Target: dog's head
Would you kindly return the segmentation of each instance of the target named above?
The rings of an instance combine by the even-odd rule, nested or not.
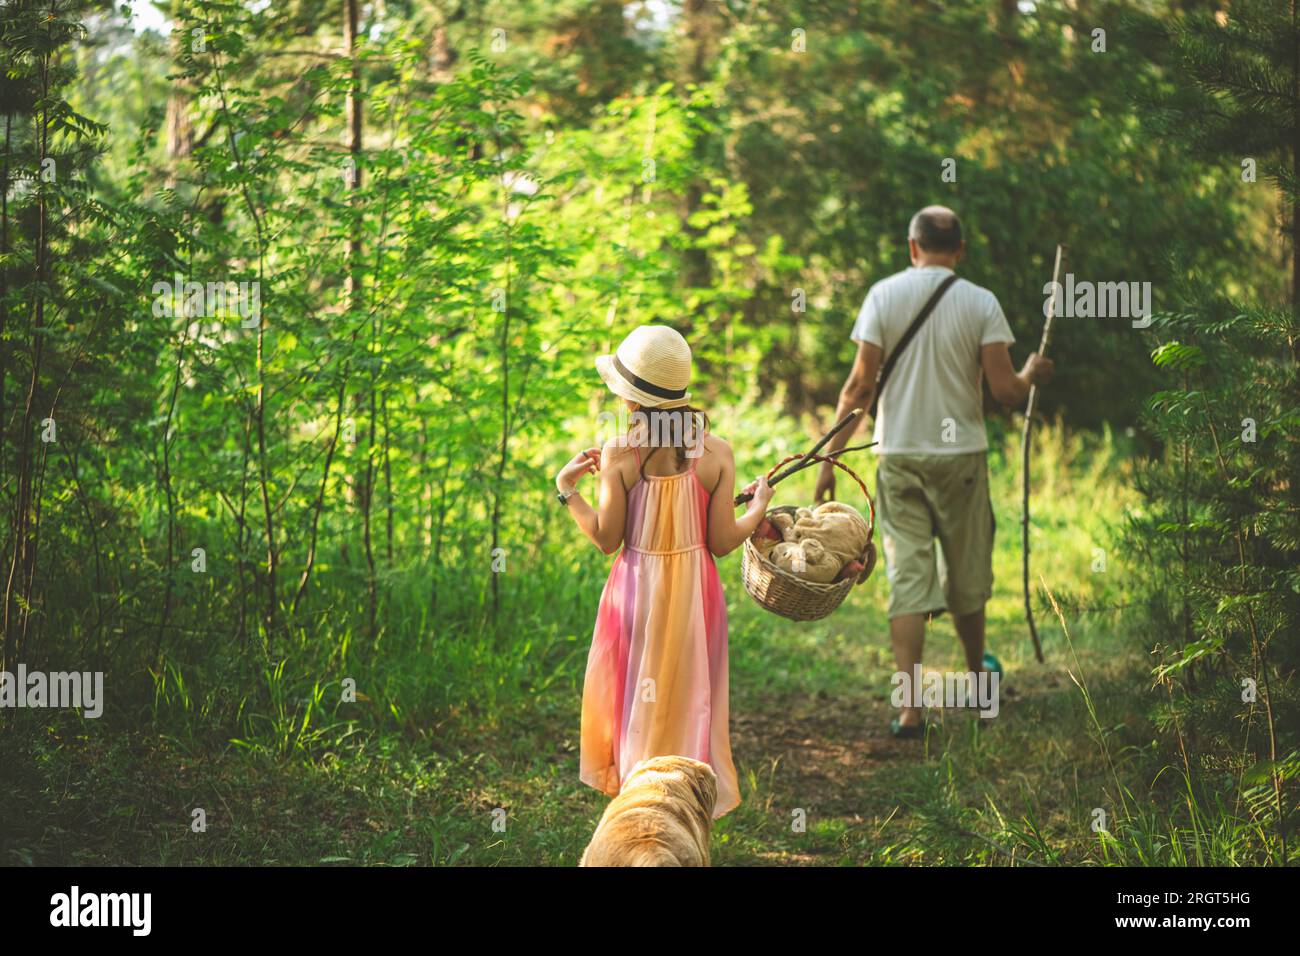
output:
[[[710,820],[717,798],[717,781],[715,773],[708,764],[688,757],[674,755],[654,757],[640,762],[633,767],[623,785],[623,789],[627,790],[637,785],[650,783],[672,793],[680,799],[688,799],[702,809],[705,819]]]
[[[580,866],[708,866],[712,814],[717,798],[716,775],[707,764],[681,755],[650,758],[635,765],[624,780],[619,795],[612,800],[580,862]]]

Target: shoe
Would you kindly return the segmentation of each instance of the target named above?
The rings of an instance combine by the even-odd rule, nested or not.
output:
[[[928,728],[928,722],[923,718],[919,724],[905,726],[900,724],[900,718],[894,717],[891,721],[890,727],[892,735],[899,739],[921,739]]]

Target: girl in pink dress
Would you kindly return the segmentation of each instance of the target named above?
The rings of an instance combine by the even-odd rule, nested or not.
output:
[[[689,405],[690,347],[676,331],[662,325],[635,328],[612,355],[596,359],[597,369],[612,392],[624,399],[632,418],[628,433],[577,455],[556,476],[557,491],[583,533],[608,555],[620,548],[601,597],[586,672],[582,706],[580,779],[613,797],[636,763],[655,756],[681,755],[709,763],[717,777],[718,797],[713,816],[719,817],[739,804],[739,789],[729,743],[726,605],[714,559],[738,548],[761,522],[773,492],[761,476],[744,489],[755,496],[742,518],[734,516],[735,470],[730,446],[707,431],[707,417]],[[599,474],[599,502],[595,509],[575,490],[580,477],[590,472]]]

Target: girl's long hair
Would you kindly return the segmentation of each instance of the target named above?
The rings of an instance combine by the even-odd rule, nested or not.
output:
[[[703,440],[710,427],[709,416],[702,410],[690,405],[668,409],[651,407],[638,409],[634,415],[628,432],[630,441],[638,441],[640,447],[652,449],[649,453],[643,456],[640,463],[640,477],[645,478],[645,466],[651,454],[663,446],[674,449],[678,473],[684,471],[693,449],[695,458],[703,454]],[[631,437],[644,420],[647,433],[639,439]]]

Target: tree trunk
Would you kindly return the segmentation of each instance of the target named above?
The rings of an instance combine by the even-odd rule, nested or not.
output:
[[[191,154],[193,147],[193,129],[189,106],[193,93],[193,83],[188,77],[177,77],[169,86],[166,120],[167,150],[167,166],[165,182],[167,188],[175,189],[179,178],[179,168],[182,161]],[[182,51],[187,35],[181,26],[184,8],[181,0],[172,0],[170,15],[172,23],[171,46],[171,60],[174,65],[180,65]]]
[[[36,241],[34,250],[33,299],[31,334],[31,368],[18,439],[16,499],[12,516],[12,537],[10,561],[5,590],[3,663],[6,668],[14,663],[22,649],[19,633],[25,630],[31,607],[31,583],[35,560],[32,525],[34,521],[32,449],[35,405],[42,367],[45,341],[44,327],[48,258],[48,214],[45,181],[38,175],[36,183],[37,194]],[[48,148],[48,115],[43,107],[35,119],[38,148],[37,170],[43,170]],[[49,88],[50,53],[48,49],[41,54],[41,100],[47,101]]]
[[[359,25],[359,0],[344,0],[344,40],[345,54],[350,60],[350,80],[345,102],[345,118],[348,130],[348,149],[350,164],[348,183],[352,216],[349,225],[345,287],[345,313],[355,317],[362,307],[362,262],[363,234],[358,205],[362,174],[360,161],[362,148],[363,108],[361,101],[361,68],[356,56]],[[374,474],[372,457],[375,435],[375,374],[372,366],[368,401],[361,397],[356,407],[369,406],[370,426],[368,430],[367,458],[361,479],[357,484],[357,497],[362,513],[363,546],[367,569],[367,609],[368,635],[373,642],[376,635],[377,613],[377,584],[371,532]],[[371,343],[372,357],[376,334],[372,325]]]

